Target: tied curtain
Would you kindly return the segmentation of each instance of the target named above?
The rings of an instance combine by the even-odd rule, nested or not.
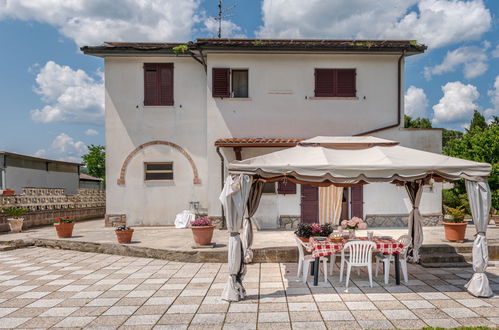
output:
[[[239,231],[241,227],[251,186],[252,180],[250,176],[243,174],[228,176],[221,194],[219,198],[225,210],[227,227],[230,236],[228,246],[228,262],[229,278],[222,294],[222,299],[229,301],[240,301],[247,295],[242,282],[245,272],[245,265],[243,262],[243,250]]]
[[[253,228],[251,219],[255,213],[258,207],[262,194],[265,183],[262,181],[254,181],[251,187],[247,204],[247,214],[243,222],[243,232],[242,243],[244,254],[244,263],[251,263],[253,259],[253,252],[251,248],[253,241]]]
[[[422,245],[423,241],[422,218],[419,209],[423,191],[423,182],[420,180],[413,182],[406,182],[405,185],[406,190],[412,205],[412,209],[409,214],[408,221],[408,234],[411,238],[411,246],[408,252],[408,260],[413,263],[417,263],[420,259],[419,250]]]
[[[488,223],[488,218],[491,202],[491,192],[487,182],[478,182],[465,180],[465,183],[472,215],[476,230],[475,240],[474,240],[472,253],[473,259],[473,269],[475,272],[470,280],[465,286],[470,293],[478,297],[492,297],[493,293],[489,285],[489,282],[485,272],[488,262],[488,245],[486,236],[486,232]]]
[[[343,187],[338,187],[334,185],[332,185],[325,187],[319,187],[319,221],[320,225],[328,223],[334,225],[338,225],[340,221],[341,212],[342,208],[343,192]]]

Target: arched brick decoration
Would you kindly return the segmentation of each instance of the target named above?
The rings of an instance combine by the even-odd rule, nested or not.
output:
[[[125,185],[125,180],[126,170],[128,165],[134,156],[139,152],[147,147],[155,145],[163,145],[171,147],[175,149],[185,156],[192,168],[194,178],[193,179],[193,184],[201,184],[201,180],[200,180],[197,168],[192,158],[183,148],[176,144],[171,142],[163,141],[155,140],[157,141],[151,141],[143,144],[134,149],[126,158],[121,168],[120,172],[120,176],[116,183],[119,185]]]

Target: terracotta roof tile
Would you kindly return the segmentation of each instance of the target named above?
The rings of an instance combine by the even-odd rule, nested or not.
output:
[[[243,146],[248,147],[252,146],[269,147],[277,147],[294,146],[304,139],[290,138],[223,138],[215,141],[215,146],[222,147],[234,147]]]

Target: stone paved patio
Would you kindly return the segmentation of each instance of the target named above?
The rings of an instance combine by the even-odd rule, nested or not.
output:
[[[152,259],[39,248],[24,248],[0,253],[0,328],[92,328],[113,329],[117,328],[150,329],[292,329],[417,328],[426,326],[453,327],[464,325],[483,325],[496,328],[499,324],[499,296],[488,299],[478,299],[463,291],[463,285],[471,276],[472,268],[446,269],[429,269],[410,265],[410,280],[407,285],[395,286],[392,277],[389,286],[382,284],[382,276],[377,277],[374,289],[368,286],[367,274],[354,275],[349,293],[345,293],[343,284],[339,285],[337,267],[331,282],[313,288],[296,280],[296,264],[265,263],[249,265],[245,283],[249,296],[245,301],[230,304],[219,299],[223,287],[227,279],[226,265],[218,263],[183,263]],[[489,277],[494,292],[499,294],[499,267],[489,267]]]

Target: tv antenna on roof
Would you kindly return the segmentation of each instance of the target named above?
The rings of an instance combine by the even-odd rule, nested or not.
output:
[[[222,21],[227,18],[229,18],[235,16],[234,14],[230,14],[229,12],[235,8],[237,4],[234,4],[226,8],[223,8],[223,0],[218,0],[218,13],[216,17],[214,17],[215,21],[219,22],[218,23],[218,30],[217,37],[221,39],[222,29]]]

